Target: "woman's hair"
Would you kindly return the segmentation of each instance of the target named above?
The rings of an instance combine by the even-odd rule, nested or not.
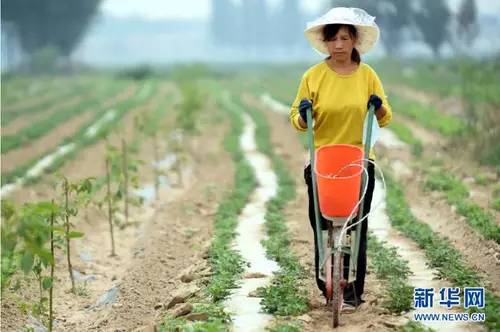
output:
[[[355,26],[348,24],[328,24],[324,26],[323,31],[323,39],[324,41],[328,41],[332,39],[338,32],[342,27],[346,27],[352,39],[353,38],[357,38],[357,31],[355,27]],[[358,65],[361,61],[361,58],[359,53],[357,49],[353,48],[351,56],[351,60],[357,63]]]

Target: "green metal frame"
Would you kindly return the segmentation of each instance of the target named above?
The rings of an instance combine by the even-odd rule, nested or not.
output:
[[[319,261],[321,265],[320,268],[321,269],[325,261],[324,257],[323,246],[324,241],[321,229],[319,214],[319,207],[318,203],[316,178],[314,170],[315,168],[315,154],[312,111],[312,107],[309,107],[306,112],[307,116],[307,128],[308,142],[310,154],[311,173],[314,205],[315,216],[316,234],[318,246],[321,250],[319,250]],[[374,114],[375,112],[373,104],[368,107],[368,119],[366,141],[364,145],[364,168],[368,169],[368,161],[371,143],[372,129]],[[362,222],[355,227],[355,239],[354,248],[352,247],[342,246],[341,250],[345,253],[351,254],[350,259],[354,263],[353,266],[357,267],[357,261],[359,248]],[[368,180],[367,175],[364,171],[363,173],[361,185],[361,189],[364,188]],[[364,208],[364,197],[359,206],[358,216],[363,216]],[[352,281],[356,280],[356,267],[354,270],[350,270],[349,280]],[[363,193],[360,191],[360,200]],[[332,253],[337,247],[332,248]]]

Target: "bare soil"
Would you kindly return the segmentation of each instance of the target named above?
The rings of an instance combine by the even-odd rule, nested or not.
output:
[[[42,156],[47,152],[61,144],[61,143],[65,138],[73,136],[79,129],[86,122],[94,115],[95,111],[89,110],[70,119],[69,120],[53,129],[45,135],[37,139],[30,141],[18,148],[10,151],[2,155],[2,173],[6,173],[11,171],[38,156]],[[117,103],[131,96],[134,92],[136,88],[135,86],[129,86],[127,89],[103,102],[103,107],[108,108]]]
[[[434,107],[444,112],[449,115],[454,116],[465,116],[463,104],[459,97],[453,96],[449,96],[445,97],[434,94],[427,92],[422,91],[406,85],[398,84],[389,84],[385,85],[386,89],[396,93],[408,99],[415,100],[421,102],[425,105]]]
[[[84,295],[76,296],[69,294],[70,284],[62,255],[57,258],[56,308],[57,330],[66,331],[130,331],[136,328],[151,326],[166,314],[166,305],[175,291],[187,285],[178,279],[184,269],[205,263],[200,254],[212,237],[212,222],[218,202],[232,184],[234,171],[229,155],[222,151],[222,140],[229,127],[224,123],[214,123],[209,115],[215,111],[207,106],[200,121],[210,122],[211,126],[204,126],[199,136],[184,142],[192,147],[183,168],[183,186],[177,186],[175,180],[172,188],[165,189],[161,192],[159,201],[154,205],[131,208],[131,218],[134,222],[122,229],[116,227],[115,239],[118,256],[109,258],[110,245],[106,215],[96,209],[90,209],[88,213],[75,218],[76,228],[85,232],[85,237],[79,241],[73,241],[72,258],[75,269],[85,276],[93,276],[94,280],[79,284]],[[36,297],[36,287],[29,287],[16,294],[7,293],[2,302],[2,328],[8,331],[19,331],[26,323],[26,316],[20,312],[16,302],[33,301]],[[71,178],[78,178],[84,175],[97,175],[96,166],[103,163],[102,150],[96,149],[104,143],[100,142],[86,149],[86,154],[64,166],[65,175]],[[40,198],[51,195],[48,184],[39,184],[20,190],[16,195],[17,201],[34,196]],[[114,287],[118,290],[116,302],[96,307],[99,298]],[[152,171],[148,161],[140,168],[141,186],[152,180]],[[140,156],[144,160],[152,160],[152,145],[150,141],[145,141]],[[128,135],[133,125],[132,113],[123,120],[125,124],[123,134]],[[153,102],[137,110],[143,112],[157,104]],[[166,123],[174,121],[171,116],[166,116]],[[168,178],[176,179],[173,174],[167,173]],[[85,164],[80,161],[90,159]]]
[[[463,256],[466,264],[471,267],[488,281],[491,285],[489,289],[498,295],[500,284],[500,246],[491,240],[487,240],[468,225],[464,217],[457,214],[455,210],[442,198],[440,193],[434,192],[426,192],[422,189],[425,178],[421,171],[415,166],[411,167],[413,163],[412,158],[408,152],[403,152],[393,149],[384,149],[381,145],[380,150],[383,157],[380,162],[387,167],[396,168],[392,165],[410,165],[410,172],[398,172],[397,176],[413,214],[421,221],[429,225],[434,232],[449,239],[454,248],[458,250]]]
[[[469,199],[478,205],[493,216],[496,223],[500,225],[500,213],[492,208],[493,197],[492,193],[496,184],[500,181],[500,174],[492,167],[479,164],[471,153],[468,148],[464,148],[459,142],[448,139],[439,134],[425,128],[418,124],[414,121],[402,115],[396,115],[396,121],[400,122],[409,127],[414,135],[423,142],[423,156],[418,160],[414,160],[414,162],[422,161],[416,166],[416,170],[426,168],[429,161],[438,160],[442,162],[442,168],[454,175],[468,188],[470,195]],[[476,178],[485,177],[486,181],[483,185],[479,184]]]
[[[86,96],[77,96],[70,99],[54,105],[47,109],[38,111],[34,114],[28,114],[15,119],[6,126],[1,129],[2,133],[2,136],[7,135],[14,135],[20,130],[24,128],[32,125],[41,119],[46,117],[67,107],[71,107],[76,104],[82,101]]]

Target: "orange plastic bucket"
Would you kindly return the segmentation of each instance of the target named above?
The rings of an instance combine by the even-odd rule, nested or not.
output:
[[[315,172],[316,176],[320,210],[323,216],[331,218],[347,217],[353,212],[359,199],[360,191],[361,179],[363,171],[363,150],[355,145],[337,144],[323,146],[317,149],[315,155]]]

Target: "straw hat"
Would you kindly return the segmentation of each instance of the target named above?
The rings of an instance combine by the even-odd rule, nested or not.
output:
[[[326,44],[323,40],[323,29],[326,24],[349,24],[355,26],[357,31],[357,41],[354,47],[355,47],[361,55],[369,51],[375,44],[378,40],[379,36],[379,29],[375,21],[375,17],[370,15],[362,9],[356,8],[337,7],[329,10],[326,14],[311,22],[307,23],[307,27],[304,33],[314,49],[321,53],[329,55],[329,54]]]

